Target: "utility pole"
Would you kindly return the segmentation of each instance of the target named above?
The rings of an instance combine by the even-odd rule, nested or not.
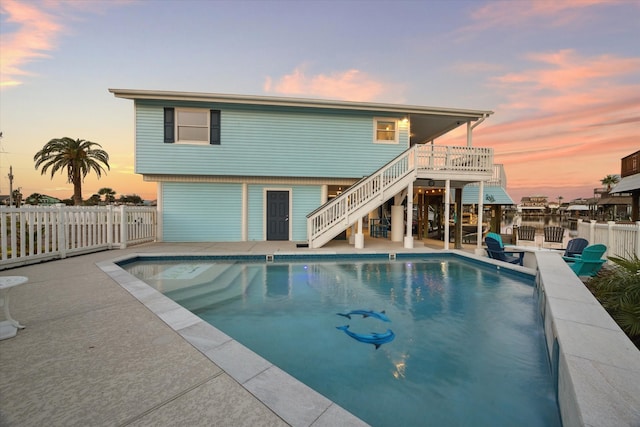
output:
[[[9,179],[9,206],[13,206],[13,185],[12,187],[14,177],[12,173],[12,166],[10,166],[9,171],[8,177]]]

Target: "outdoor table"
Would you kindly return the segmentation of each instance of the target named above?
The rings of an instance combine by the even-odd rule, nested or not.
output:
[[[22,329],[26,327],[22,325],[16,320],[11,317],[9,306],[9,291],[14,287],[26,283],[29,278],[22,276],[0,276],[0,298],[3,302],[3,309],[6,320],[0,322],[0,340],[14,337],[17,333],[17,329]]]

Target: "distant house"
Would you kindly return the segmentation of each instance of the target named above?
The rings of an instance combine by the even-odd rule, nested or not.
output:
[[[632,221],[640,221],[640,150],[621,159],[621,179],[610,192],[612,194],[617,194],[626,193],[630,194],[631,212],[631,217]]]
[[[545,214],[547,207],[547,196],[539,195],[532,196],[526,196],[521,198],[521,203],[517,206],[518,211],[525,215],[528,214]]]
[[[391,228],[390,238],[411,247],[413,238],[411,229],[414,195],[421,189],[460,190],[468,183],[489,180],[493,173],[493,153],[491,149],[472,147],[472,130],[490,115],[491,111],[453,109],[418,106],[289,98],[119,89],[109,89],[117,97],[133,100],[135,111],[135,172],[158,184],[159,236],[164,241],[254,241],[277,240],[305,242],[311,247],[320,247],[350,227],[356,247],[363,247],[363,220],[388,217]],[[434,140],[461,126],[467,127],[467,145],[460,147],[437,145]],[[448,211],[450,197],[443,200]]]

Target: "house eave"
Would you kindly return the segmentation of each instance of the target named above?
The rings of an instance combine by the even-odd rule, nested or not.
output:
[[[320,108],[359,111],[369,111],[407,114],[453,116],[469,119],[473,121],[492,115],[494,111],[484,110],[458,109],[450,108],[395,104],[345,101],[322,99],[317,99],[244,95],[191,92],[120,89],[109,88],[109,92],[113,93],[115,97],[133,100],[161,100],[182,101],[241,104],[308,108]]]

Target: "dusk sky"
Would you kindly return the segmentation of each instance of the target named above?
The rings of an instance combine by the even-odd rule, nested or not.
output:
[[[8,166],[13,166],[14,189],[19,187],[24,197],[37,193],[69,199],[74,191],[65,174],[43,175],[34,168],[33,155],[51,139],[68,136],[97,142],[109,153],[111,170],[99,180],[90,174],[82,187],[85,200],[104,186],[114,189],[118,195],[135,193],[146,199],[156,199],[156,185],[134,174],[133,101],[115,98],[107,88],[187,91],[232,94],[321,98],[488,110],[496,113],[474,131],[474,146],[494,147],[495,162],[505,164],[509,193],[516,203],[526,195],[546,195],[551,200],[590,197],[606,175],[620,173],[620,159],[640,149],[640,0],[438,1],[318,1],[60,0],[32,1],[0,0],[0,38],[0,194],[9,194]],[[467,143],[460,132],[435,142],[462,145]]]

